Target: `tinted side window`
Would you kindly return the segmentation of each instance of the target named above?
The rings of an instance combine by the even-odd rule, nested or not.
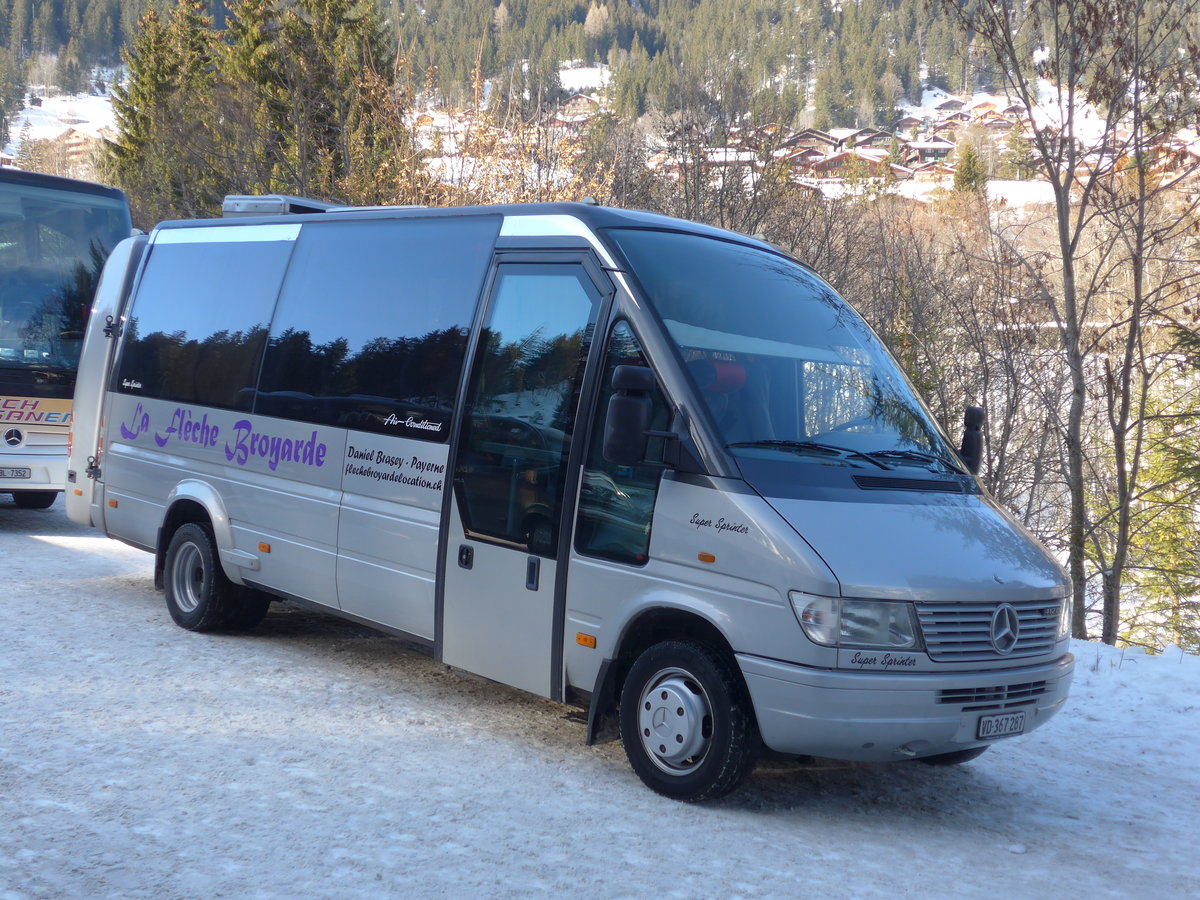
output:
[[[603,458],[603,442],[609,398],[613,395],[612,379],[618,365],[648,366],[641,347],[627,323],[619,322],[614,328],[609,341],[587,459],[584,469],[577,512],[575,543],[578,552],[629,564],[640,565],[647,563],[653,513],[662,473],[662,468],[650,466],[620,466]],[[652,403],[651,430],[666,430],[670,412],[660,391],[656,390],[651,395]],[[650,458],[661,451],[661,445],[652,441],[648,451]]]
[[[464,526],[470,534],[519,545],[542,556],[555,556],[569,452],[583,373],[601,297],[581,266],[556,264],[500,265],[469,385],[456,472],[456,496]]]
[[[128,393],[180,402],[249,410],[271,316],[293,244],[292,240],[202,240],[183,231],[162,233],[154,245],[126,326],[124,350],[115,389]],[[251,234],[248,229],[213,229],[204,232],[223,231]]]
[[[431,440],[445,440],[464,357],[468,331],[500,222],[499,217],[478,218],[347,221],[304,225],[269,337],[255,411],[264,414],[387,434]]]

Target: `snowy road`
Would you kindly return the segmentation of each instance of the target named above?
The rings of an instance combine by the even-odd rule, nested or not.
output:
[[[572,710],[451,671],[395,639],[294,607],[275,608],[253,636],[200,636],[176,628],[151,583],[151,557],[67,522],[60,502],[48,512],[19,511],[3,496],[0,515],[0,898],[83,898],[654,897],[1186,898],[1200,895],[1200,659],[1173,652],[1157,659],[1077,643],[1076,690],[1067,710],[1040,732],[1004,743],[968,766],[945,770],[919,766],[764,764],[741,791],[721,802],[691,806],[659,798],[644,788],[627,766],[618,742],[587,748]]]

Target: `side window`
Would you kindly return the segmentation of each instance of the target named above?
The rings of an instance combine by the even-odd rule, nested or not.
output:
[[[294,244],[292,240],[203,240],[183,232],[164,232],[152,249],[125,331],[125,345],[114,389],[131,394],[185,403],[250,410],[268,328],[286,265]],[[243,231],[232,227],[229,234]]]
[[[350,221],[304,225],[268,341],[255,411],[261,414],[425,440],[445,441],[464,358],[469,327],[490,258],[499,218],[477,218]]]
[[[466,532],[516,545],[547,557],[555,554],[566,469],[584,367],[590,347],[600,296],[580,266],[564,264],[500,266],[472,371],[455,476],[456,496]]]
[[[602,451],[605,423],[614,370],[619,365],[647,366],[647,360],[627,323],[619,322],[614,328],[609,341],[589,448],[580,490],[575,538],[575,549],[580,553],[635,565],[647,562],[653,513],[662,470],[651,466],[621,466],[605,461]],[[669,418],[669,408],[658,390],[653,393],[652,430],[666,430]]]

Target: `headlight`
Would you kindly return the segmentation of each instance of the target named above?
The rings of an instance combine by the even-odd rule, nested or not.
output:
[[[795,613],[809,640],[825,646],[895,649],[917,649],[920,645],[911,603],[892,601],[850,600],[815,596],[793,591],[788,594]]]
[[[1072,605],[1073,598],[1069,596],[1064,598],[1061,605],[1060,618],[1057,639],[1060,640],[1069,637],[1071,633]]]

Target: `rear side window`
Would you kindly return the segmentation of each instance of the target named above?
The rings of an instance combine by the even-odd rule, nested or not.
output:
[[[482,218],[378,220],[305,224],[269,336],[255,411],[262,414],[424,440],[445,441],[462,368],[468,332],[501,218]]]
[[[292,249],[296,226],[262,228],[210,228],[163,231],[156,239],[125,329],[125,344],[115,389],[126,393],[184,403],[250,411],[273,308]]]

